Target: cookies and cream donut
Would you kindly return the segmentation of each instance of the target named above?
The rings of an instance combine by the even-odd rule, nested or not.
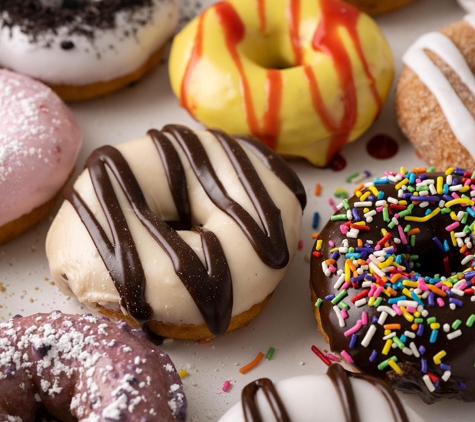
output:
[[[314,165],[326,166],[343,145],[358,138],[371,124],[378,115],[391,85],[393,73],[393,58],[388,44],[374,21],[352,6],[336,0],[293,2],[285,0],[226,0],[212,5],[190,23],[174,38],[169,63],[169,71],[173,90],[183,107],[194,117],[209,127],[217,127],[230,133],[248,134],[257,138],[282,155],[304,157]]]
[[[50,88],[26,76],[0,69],[0,243],[7,241],[38,222],[53,208],[59,192],[73,170],[82,141],[81,132],[70,110]]]
[[[471,14],[464,19],[438,32],[431,32],[420,37],[404,54],[403,59],[405,65],[398,82],[396,94],[396,107],[399,124],[403,132],[412,143],[425,161],[440,170],[453,165],[466,168],[475,168],[475,149],[473,141],[475,134],[475,55],[472,48],[475,42],[475,15]]]
[[[0,66],[11,69],[38,79],[52,87],[65,100],[82,100],[106,94],[134,82],[159,63],[165,43],[172,37],[178,21],[178,7],[175,0],[126,0],[108,1],[86,0],[26,0],[15,2],[11,1],[0,4]]]
[[[63,292],[74,295],[84,304],[107,314],[127,316],[162,336],[176,338],[199,339],[221,334],[246,325],[262,308],[288,269],[298,242],[301,217],[306,198],[303,187],[296,175],[284,161],[258,141],[243,137],[235,139],[218,130],[194,132],[184,126],[168,125],[162,131],[152,130],[145,137],[118,145],[102,147],[93,152],[86,162],[86,169],[66,194],[66,200],[52,224],[46,240],[46,251],[53,279]]]
[[[390,12],[400,8],[412,2],[414,0],[343,0],[357,7],[366,13],[373,15]]]
[[[354,197],[344,201],[322,230],[312,253],[311,266],[311,289],[315,315],[320,329],[332,350],[360,371],[386,380],[393,387],[407,393],[418,394],[427,404],[447,397],[467,401],[475,401],[475,378],[473,336],[475,317],[475,299],[473,286],[475,273],[474,257],[475,195],[473,174],[462,169],[451,168],[444,173],[426,173],[424,168],[412,171],[386,172],[383,177],[357,189]]]
[[[186,421],[186,402],[181,381],[172,362],[166,353],[149,341],[140,330],[133,330],[124,322],[117,324],[111,322],[108,318],[89,315],[71,315],[53,312],[49,314],[37,314],[26,317],[17,316],[6,322],[0,324],[0,420],[5,421],[35,422],[38,411],[43,410],[62,421],[102,422],[120,420],[132,422],[154,421]]]
[[[360,374],[349,373],[336,363],[329,367],[326,375],[305,375],[286,379],[273,383],[269,378],[263,378],[256,380],[245,386],[242,392],[242,400],[231,408],[218,422],[316,422],[320,421],[343,422],[373,421],[416,422],[423,420],[410,409],[404,407],[398,397],[387,384],[376,378]]]

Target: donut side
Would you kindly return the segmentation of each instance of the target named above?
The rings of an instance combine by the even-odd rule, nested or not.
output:
[[[396,91],[396,109],[399,125],[402,131],[427,163],[441,170],[453,165],[465,168],[471,168],[475,166],[474,152],[471,146],[471,140],[475,134],[475,79],[474,75],[475,69],[475,28],[467,19],[456,23],[442,30],[438,33],[426,34],[423,42],[410,48],[404,59],[406,64],[399,78]],[[439,94],[435,84],[444,87]]]
[[[419,395],[428,404],[448,397],[470,402],[475,399],[475,372],[473,365],[471,338],[474,311],[472,279],[474,273],[473,252],[473,202],[468,188],[472,173],[451,169],[445,174],[416,172],[391,173],[358,191],[356,195],[340,205],[339,209],[323,229],[312,252],[311,269],[311,295],[318,326],[332,350],[357,370],[381,378],[403,392]]]
[[[71,315],[54,312],[48,314],[37,314],[26,317],[16,317],[0,325],[0,332],[2,337],[0,371],[0,390],[2,399],[0,403],[0,417],[4,420],[21,420],[25,422],[34,422],[40,408],[46,410],[50,415],[63,421],[92,421],[123,420],[140,422],[149,420],[184,421],[186,414],[186,402],[181,382],[173,364],[167,354],[147,340],[141,331],[133,330],[125,323],[115,324],[106,318],[89,315]]]
[[[357,7],[361,10],[371,15],[375,15],[384,13],[388,13],[396,10],[412,2],[414,0],[343,0]]]
[[[246,138],[234,139],[220,131],[194,132],[184,127],[170,124],[161,131],[149,130],[149,136],[114,147],[104,147],[95,151],[87,160],[87,168],[66,195],[66,199],[51,226],[46,243],[47,255],[53,279],[63,292],[74,295],[89,307],[113,315],[123,315],[164,336],[197,339],[218,335],[245,325],[263,308],[278,283],[286,274],[297,246],[302,210],[305,205],[305,194],[301,182],[284,161],[257,141]]]

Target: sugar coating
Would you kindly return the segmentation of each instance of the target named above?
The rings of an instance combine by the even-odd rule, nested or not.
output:
[[[185,420],[186,402],[180,379],[168,356],[156,346],[147,340],[141,331],[132,329],[124,322],[116,324],[105,318],[88,315],[79,316],[55,312],[27,317],[16,317],[5,323],[0,324],[0,395],[5,401],[0,402],[0,420],[34,422],[39,402],[53,415],[72,415],[80,421],[179,421]]]
[[[82,140],[81,132],[71,112],[58,96],[46,86],[25,76],[0,69],[0,195],[2,199],[0,203],[0,226],[16,219],[53,198],[66,181],[74,166]]]

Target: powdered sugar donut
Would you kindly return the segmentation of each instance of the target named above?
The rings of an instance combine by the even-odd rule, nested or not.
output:
[[[247,325],[263,308],[279,282],[285,276],[297,247],[302,211],[306,200],[303,186],[293,170],[278,156],[262,144],[250,138],[233,138],[218,130],[194,132],[184,126],[168,125],[162,131],[150,130],[148,136],[121,144],[116,148],[105,146],[94,151],[85,163],[87,168],[65,194],[66,200],[52,224],[46,240],[46,251],[53,279],[63,292],[75,296],[87,306],[105,313],[130,318],[167,338],[200,339],[222,334]]]
[[[218,422],[316,422],[320,421],[343,422],[353,421],[376,422],[382,421],[409,422],[422,422],[422,419],[409,409],[404,407],[398,397],[387,384],[375,378],[363,375],[346,372],[340,365],[334,364],[329,367],[327,375],[307,375],[290,378],[274,383],[268,379],[259,379],[247,385],[242,392],[242,402],[233,406]]]
[[[186,401],[179,376],[167,354],[150,342],[140,330],[133,330],[125,323],[114,324],[108,318],[89,315],[71,315],[53,312],[49,314],[37,314],[26,317],[16,317],[5,323],[0,324],[0,398],[0,421],[12,421],[33,422],[40,407],[62,421],[104,422],[118,420],[132,422],[155,421],[173,422],[186,420]]]
[[[0,7],[0,66],[26,74],[42,81],[50,86],[65,100],[81,100],[106,94],[134,82],[159,63],[164,45],[173,34],[178,21],[178,7],[175,0],[126,0],[108,1],[86,0],[27,0],[19,2],[3,2]]]
[[[47,214],[54,205],[56,196],[73,169],[82,140],[80,130],[71,112],[55,93],[42,84],[27,77],[4,70],[0,70],[0,198],[0,242],[6,241],[30,227]]]

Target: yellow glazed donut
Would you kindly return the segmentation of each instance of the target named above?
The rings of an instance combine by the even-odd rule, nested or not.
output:
[[[216,127],[231,133],[250,134],[283,155],[304,157],[314,165],[326,166],[345,143],[355,140],[368,128],[377,116],[387,95],[393,76],[393,59],[389,46],[373,20],[352,6],[337,0],[272,0],[230,0],[214,4],[195,19],[176,36],[172,48],[169,65],[172,88],[183,106],[198,120],[210,127]]]

